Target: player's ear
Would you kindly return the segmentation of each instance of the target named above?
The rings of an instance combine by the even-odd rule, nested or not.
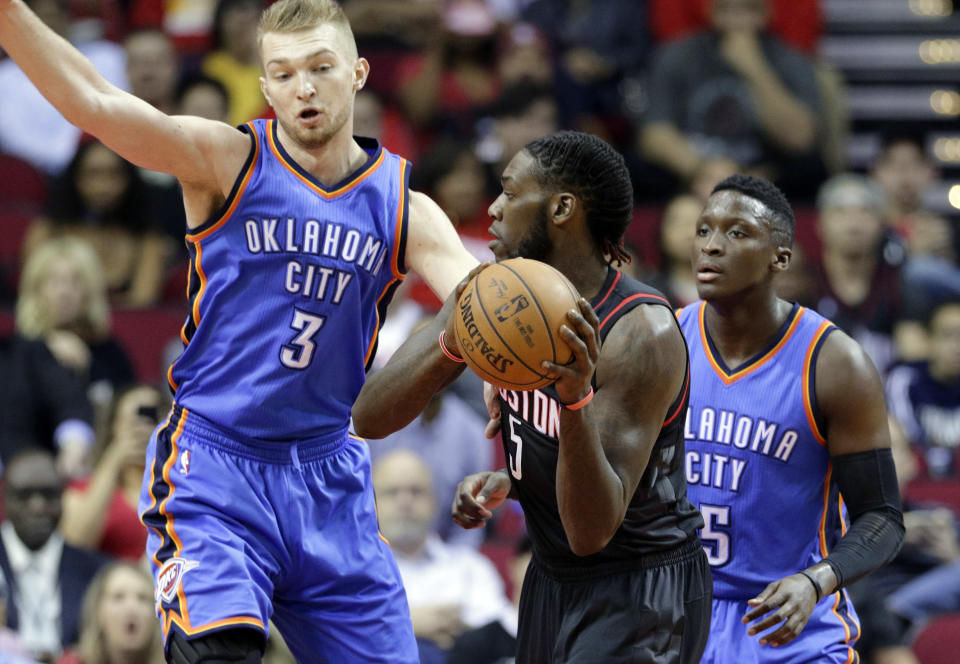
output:
[[[778,273],[784,272],[789,268],[792,256],[792,249],[784,246],[779,246],[776,250],[771,266],[771,270]]]
[[[554,195],[549,204],[549,210],[555,223],[563,223],[572,217],[577,205],[577,199],[573,194],[564,192]]]
[[[364,58],[358,58],[358,59],[354,67],[354,80],[353,87],[354,91],[358,91],[363,88],[368,77],[369,76],[370,68],[369,62]]]

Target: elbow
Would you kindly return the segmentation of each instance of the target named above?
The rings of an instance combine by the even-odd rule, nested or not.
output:
[[[365,439],[380,439],[385,437],[389,432],[382,431],[382,428],[377,426],[377,418],[365,415],[362,408],[354,407],[351,414],[352,428],[353,432],[358,436]]]
[[[589,556],[597,553],[603,550],[613,537],[613,532],[604,532],[597,529],[588,531],[584,530],[578,532],[573,529],[566,528],[567,539],[572,553],[579,557]]]

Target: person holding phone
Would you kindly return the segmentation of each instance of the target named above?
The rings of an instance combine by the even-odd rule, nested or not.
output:
[[[139,521],[137,506],[145,464],[146,448],[152,432],[169,405],[161,391],[150,385],[135,384],[117,392],[112,402],[94,452],[94,470],[89,478],[70,484],[65,491],[63,502],[64,515],[62,527],[64,538],[69,543],[80,548],[98,550],[123,560],[138,561],[145,553],[146,533]]]

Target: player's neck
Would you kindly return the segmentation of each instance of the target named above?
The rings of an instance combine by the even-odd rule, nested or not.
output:
[[[608,273],[608,265],[597,259],[596,255],[577,255],[555,256],[547,262],[565,275],[576,288],[580,295],[589,301],[593,299],[600,291],[604,284]]]
[[[778,333],[792,310],[792,304],[778,298],[771,286],[748,293],[742,293],[738,297],[708,302],[705,319],[707,330],[728,366],[734,366],[748,360],[769,345]]]
[[[368,157],[367,153],[359,146],[346,126],[329,140],[326,144],[316,148],[305,148],[286,133],[281,124],[278,128],[278,137],[285,150],[298,164],[324,186],[328,187],[340,182],[363,165]]]

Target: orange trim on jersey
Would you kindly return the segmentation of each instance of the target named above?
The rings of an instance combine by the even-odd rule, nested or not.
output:
[[[595,309],[599,309],[612,293],[616,286],[622,276],[622,272],[617,269],[617,274],[607,292],[603,297],[597,304],[592,307]]]
[[[833,325],[828,321],[824,321],[816,331],[808,347],[804,362],[802,385],[804,409],[809,427],[816,441],[822,446],[826,446],[826,439],[819,429],[813,409],[813,402],[810,387],[810,377],[815,368],[812,364],[815,349],[823,336]]]
[[[173,369],[175,362],[168,367],[167,374],[167,379],[168,383],[172,388],[175,393],[178,388],[177,384],[174,380],[172,374]]]
[[[399,202],[396,217],[395,227],[394,244],[391,262],[391,269],[396,279],[402,279],[405,277],[399,272],[400,256],[399,254],[401,242],[400,240],[403,236],[403,228],[406,217],[404,214],[406,199],[406,190],[404,186],[405,175],[408,164],[407,159],[401,159],[400,170]]]
[[[834,615],[836,615],[844,629],[845,633],[844,643],[849,643],[852,641],[852,637],[850,628],[847,622],[840,614],[838,609],[842,596],[840,590],[834,593],[835,597],[833,605],[831,609]],[[847,646],[848,650],[848,657],[845,664],[852,664],[855,660],[857,656],[855,651],[851,646]]]
[[[383,163],[386,152],[382,148],[377,159],[364,171],[345,185],[331,192],[326,191],[299,172],[281,153],[274,139],[274,124],[277,120],[270,120],[266,128],[266,132],[268,143],[272,152],[279,162],[315,193],[328,200],[346,193],[354,188],[370,175]]]
[[[376,322],[374,331],[365,354],[364,365],[366,366],[376,345],[380,328],[379,303],[394,284],[405,279],[405,275],[399,272],[399,251],[403,230],[403,226],[407,216],[404,214],[406,189],[404,185],[405,173],[408,163],[406,159],[401,159],[400,170],[400,193],[395,225],[394,245],[391,260],[391,270],[395,278],[387,283],[384,289],[378,297],[374,310]]]
[[[830,485],[832,474],[832,461],[829,461],[827,470],[824,481],[824,486],[823,499],[824,503],[819,526],[819,545],[821,557],[823,558],[827,557],[828,553],[826,541],[826,534],[825,530],[827,515],[829,507],[828,500],[829,502]]]
[[[645,297],[652,298],[663,301],[669,308],[670,304],[666,298],[646,293],[637,293],[626,298],[611,311],[607,315],[599,324],[599,328],[602,329],[612,316],[623,307],[630,302],[639,298]],[[595,308],[599,308],[598,304]]]
[[[679,320],[681,314],[685,308],[686,307],[681,307],[675,311],[675,317]]]
[[[705,319],[706,303],[702,301],[698,317],[701,341],[705,355],[716,373],[725,384],[729,385],[760,368],[774,357],[790,339],[797,328],[799,322],[806,310],[803,306],[799,308],[793,320],[781,339],[774,347],[764,355],[743,368],[731,374],[727,373],[713,355],[707,335]]]
[[[185,239],[189,242],[194,243],[207,237],[221,227],[234,213],[242,197],[254,171],[259,158],[260,147],[259,142],[259,138],[255,127],[252,122],[246,123],[254,140],[254,149],[253,156],[247,169],[242,175],[242,178],[234,196],[228,208],[212,226],[196,234],[187,234]]]
[[[191,626],[188,618],[183,618],[171,609],[162,611],[163,634],[165,641],[168,637],[170,629],[174,623],[188,636],[193,636],[203,632],[233,625],[247,625],[257,627],[265,632],[265,626],[261,620],[252,616],[240,616],[223,619],[195,627]]]
[[[171,530],[173,518],[166,513],[166,505],[173,493],[174,487],[169,481],[169,472],[176,460],[177,456],[177,449],[176,442],[182,433],[184,424],[187,418],[188,411],[183,408],[176,427],[171,439],[171,453],[163,464],[162,475],[163,478],[170,488],[168,495],[164,498],[159,508],[159,514],[168,517],[165,526],[167,534],[179,549],[179,540],[174,538]],[[154,553],[152,557],[153,562],[159,567],[163,566],[157,558],[160,548],[158,548]],[[152,464],[151,469],[151,496],[154,477]],[[156,504],[155,498],[148,511],[153,508]],[[161,535],[161,548],[163,543],[163,538]]]
[[[391,546],[389,541],[378,529],[378,537],[389,546]]]
[[[191,313],[194,323],[196,329],[199,329],[200,321],[199,304],[205,292],[206,286],[206,277],[201,264],[202,258],[202,244],[196,241],[195,246],[196,252],[195,267],[200,281],[200,285],[191,309]]]

